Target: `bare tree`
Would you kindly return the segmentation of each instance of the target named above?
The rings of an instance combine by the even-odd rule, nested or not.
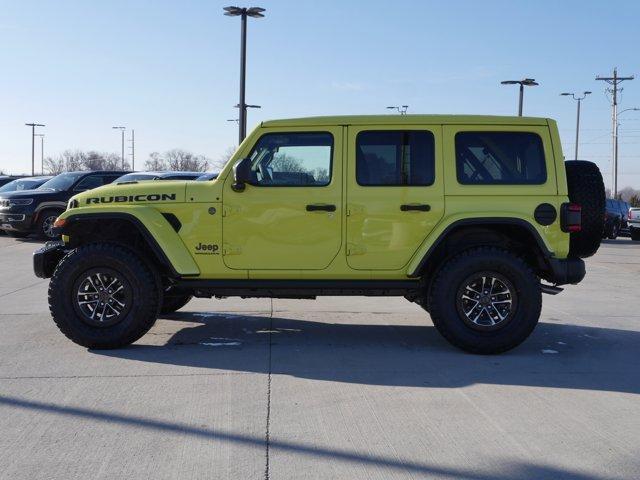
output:
[[[64,161],[60,155],[55,158],[49,156],[44,159],[44,169],[48,174],[53,175],[57,175],[65,171],[65,166]]]
[[[165,152],[164,156],[170,170],[181,171],[206,171],[210,161],[203,156],[199,155],[197,156],[190,152],[179,149],[173,149]]]
[[[212,169],[217,170],[221,170],[225,166],[235,153],[238,148],[234,146],[229,146],[225,151],[219,158],[217,161],[213,161],[211,164]]]
[[[149,154],[149,158],[145,162],[145,170],[150,171],[161,171],[167,169],[167,165],[165,161],[159,152],[153,152]]]

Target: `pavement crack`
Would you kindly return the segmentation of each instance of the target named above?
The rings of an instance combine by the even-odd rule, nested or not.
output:
[[[270,319],[268,341],[269,341],[268,356],[268,366],[267,389],[267,408],[266,417],[265,440],[265,474],[264,476],[265,480],[270,480],[270,424],[271,402],[271,391],[272,369],[272,346],[273,324],[273,299],[270,299],[271,304],[270,313]]]

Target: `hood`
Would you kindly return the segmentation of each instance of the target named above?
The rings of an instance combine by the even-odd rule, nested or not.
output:
[[[59,192],[48,189],[35,189],[33,190],[21,190],[17,191],[7,192],[0,193],[0,198],[4,199],[19,198],[43,198],[49,196],[54,195]]]
[[[75,195],[71,200],[78,207],[107,206],[130,204],[179,203],[185,201],[185,197],[186,181],[146,181],[140,183],[110,184]]]

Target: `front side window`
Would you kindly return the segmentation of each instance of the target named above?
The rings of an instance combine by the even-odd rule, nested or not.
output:
[[[541,138],[537,134],[525,132],[459,132],[455,137],[457,176],[459,183],[488,185],[499,184],[544,184],[547,178],[544,151]]]
[[[434,182],[435,172],[435,145],[433,133],[426,131],[364,131],[357,134],[356,145],[356,179],[358,184],[364,186],[419,186],[430,185]]]
[[[251,166],[251,184],[261,186],[325,186],[330,183],[331,175],[331,163],[333,144],[333,136],[327,132],[315,133],[302,132],[298,133],[272,133],[263,135],[258,141],[250,154]]]

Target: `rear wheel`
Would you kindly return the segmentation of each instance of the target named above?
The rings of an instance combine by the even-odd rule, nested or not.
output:
[[[451,344],[468,352],[483,354],[497,354],[514,348],[528,337],[537,324],[541,309],[541,292],[539,280],[524,261],[506,251],[491,247],[479,247],[461,253],[445,263],[436,276],[429,293],[430,314],[436,328]]]
[[[144,335],[154,324],[159,310],[161,293],[157,276],[135,253],[121,246],[105,243],[96,243],[77,248],[65,256],[56,268],[49,285],[49,306],[54,321],[62,332],[75,343],[90,348],[104,349],[121,347],[134,342]]]
[[[614,223],[612,226],[611,231],[609,234],[608,238],[614,240],[618,237],[620,231],[620,227],[618,223]]]
[[[632,241],[640,241],[640,229],[634,229],[636,228],[632,229],[631,229],[630,233]]]

